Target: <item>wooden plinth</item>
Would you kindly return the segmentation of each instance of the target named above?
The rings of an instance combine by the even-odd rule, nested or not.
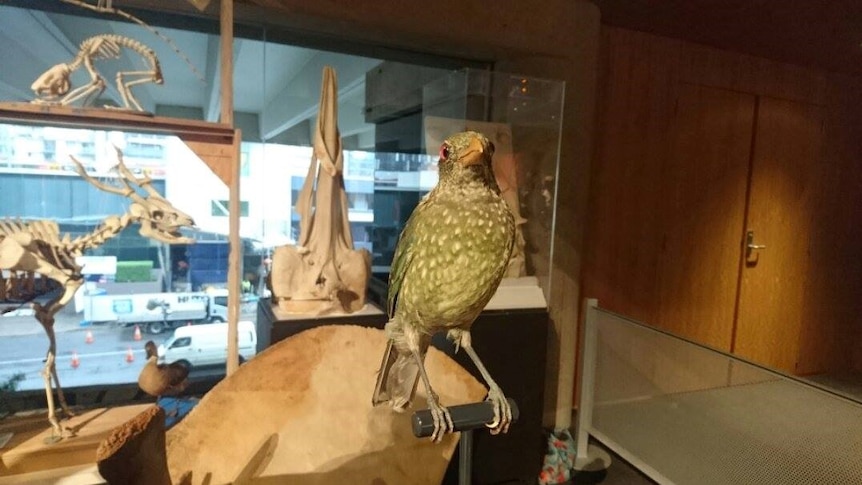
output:
[[[63,426],[75,430],[75,436],[65,438],[56,443],[46,444],[46,439],[52,437],[52,431],[44,413],[33,414],[26,417],[9,417],[0,422],[0,433],[13,432],[12,439],[0,451],[0,483],[7,479],[24,478],[10,476],[30,473],[45,472],[49,470],[88,465],[95,465],[96,451],[99,445],[112,430],[135,416],[152,404],[137,405],[108,408],[100,408],[82,412],[79,416],[60,422]]]

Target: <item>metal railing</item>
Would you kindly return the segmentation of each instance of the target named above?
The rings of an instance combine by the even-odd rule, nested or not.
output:
[[[591,448],[586,445],[590,435],[660,484],[845,485],[862,483],[862,408],[860,404],[807,383],[689,341],[599,308],[596,300],[588,300],[582,352],[581,393],[577,439],[579,462],[590,461]]]

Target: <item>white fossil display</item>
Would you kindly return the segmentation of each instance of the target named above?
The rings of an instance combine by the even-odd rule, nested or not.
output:
[[[77,173],[91,184],[104,191],[124,196],[130,200],[127,212],[118,216],[109,216],[91,233],[72,239],[68,233],[61,237],[57,223],[49,220],[19,221],[0,218],[0,269],[24,278],[37,274],[60,284],[60,293],[44,303],[30,301],[36,318],[45,330],[49,343],[43,375],[48,406],[48,416],[57,439],[64,435],[56,417],[52,391],[52,377],[57,389],[60,406],[67,415],[73,415],[65,401],[55,368],[56,340],[53,326],[55,314],[71,301],[78,288],[83,284],[82,269],[74,260],[87,250],[99,247],[106,241],[116,236],[125,228],[134,223],[140,223],[140,235],[167,243],[194,243],[193,239],[180,236],[180,228],[193,227],[194,223],[191,217],[176,208],[153,188],[149,177],[137,178],[123,163],[121,150],[117,149],[118,164],[116,168],[120,177],[121,186],[103,183],[88,175],[82,164],[72,156]],[[147,195],[140,194],[138,189],[142,189]]]
[[[297,245],[287,245],[276,248],[270,277],[273,294],[280,308],[290,312],[320,315],[333,312],[353,313],[363,308],[371,266],[371,255],[366,249],[354,250],[348,215],[348,207],[343,178],[344,163],[340,136],[337,125],[336,82],[335,72],[330,66],[323,69],[323,79],[318,120],[314,134],[312,160],[302,189],[296,204],[300,217],[300,234]]]
[[[86,105],[99,96],[106,89],[106,82],[95,66],[95,61],[103,59],[118,59],[123,49],[131,50],[141,56],[149,68],[144,70],[118,71],[116,75],[116,84],[122,98],[124,108],[140,111],[144,110],[132,92],[131,87],[144,83],[163,84],[164,80],[158,58],[153,50],[135,39],[115,34],[104,34],[91,37],[82,42],[76,55],[71,62],[54,65],[38,77],[30,87],[37,96],[33,103],[69,105],[80,100]],[[72,89],[70,75],[83,66],[91,77],[89,83]]]

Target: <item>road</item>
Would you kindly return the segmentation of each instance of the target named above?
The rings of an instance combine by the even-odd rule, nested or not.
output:
[[[98,384],[110,384],[136,382],[139,374],[145,363],[144,343],[149,339],[159,344],[170,336],[170,332],[154,335],[142,332],[140,341],[134,338],[134,327],[121,327],[109,324],[100,324],[81,326],[79,317],[72,315],[60,315],[56,321],[57,354],[56,363],[60,384],[65,388]],[[48,345],[48,339],[38,322],[31,316],[0,317],[0,385],[16,373],[24,373],[25,379],[18,384],[17,390],[30,390],[45,388],[41,374]],[[240,318],[254,321],[254,315],[244,315]],[[77,369],[72,364],[75,353],[78,359]],[[87,334],[92,334],[92,343],[87,343]]]

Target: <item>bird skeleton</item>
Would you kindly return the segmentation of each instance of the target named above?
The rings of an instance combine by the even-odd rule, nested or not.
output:
[[[470,357],[489,386],[488,399],[494,407],[494,421],[488,425],[493,433],[506,432],[512,417],[511,409],[502,392],[473,349],[470,328],[496,290],[505,273],[514,243],[515,225],[513,215],[502,198],[493,174],[491,162],[494,147],[483,134],[468,131],[450,136],[440,149],[439,182],[416,207],[400,236],[392,264],[389,282],[387,334],[389,338],[372,400],[373,405],[387,403],[399,411],[409,407],[420,377],[424,385],[434,425],[431,441],[438,441],[454,428],[449,411],[441,405],[424,368],[424,358],[433,334],[441,331]]]
[[[124,196],[131,201],[127,212],[119,216],[109,216],[93,232],[72,239],[68,233],[61,237],[57,223],[49,220],[27,221],[0,219],[0,269],[15,275],[21,273],[30,275],[38,274],[59,284],[62,291],[46,303],[30,302],[36,317],[48,336],[49,344],[45,366],[42,372],[48,404],[48,417],[57,438],[62,436],[62,430],[56,417],[51,384],[52,377],[57,389],[60,406],[66,415],[72,416],[64,398],[55,367],[56,338],[53,326],[56,313],[69,303],[78,289],[83,284],[82,269],[75,261],[84,251],[98,247],[133,223],[140,223],[140,235],[166,243],[193,243],[194,240],[180,235],[179,228],[195,226],[192,218],[175,207],[158,193],[149,177],[138,178],[124,165],[121,151],[116,149],[121,186],[103,183],[88,175],[82,164],[72,156],[77,173],[91,184],[104,191]],[[6,285],[0,271],[0,287]],[[142,189],[147,195],[139,194],[138,189]]]

